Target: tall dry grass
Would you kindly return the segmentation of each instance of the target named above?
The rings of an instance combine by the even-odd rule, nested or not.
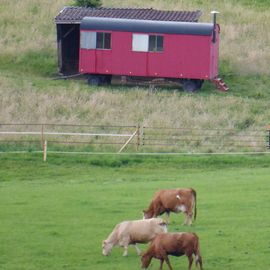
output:
[[[44,91],[39,90],[38,87],[27,81],[15,83],[12,78],[0,79],[0,123],[55,123],[109,125],[113,124],[118,125],[130,125],[139,123],[143,125],[150,126],[185,127],[196,128],[224,128],[228,129],[241,128],[253,129],[264,128],[270,118],[270,112],[267,108],[267,103],[262,99],[259,100],[229,96],[217,95],[213,94],[209,96],[191,95],[184,95],[176,89],[169,91],[160,91],[154,92],[144,88],[133,87],[116,89],[118,88],[99,88],[98,91],[89,90],[88,86],[84,87],[78,82],[71,82],[59,87],[48,89]]]
[[[67,5],[67,1],[63,0],[52,1],[48,0],[27,0],[17,1],[1,0],[0,9],[0,50],[1,54],[21,54],[30,50],[39,50],[45,48],[55,49],[56,40],[54,18],[63,6]]]

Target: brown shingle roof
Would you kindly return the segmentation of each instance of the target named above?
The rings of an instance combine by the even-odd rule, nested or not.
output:
[[[169,11],[157,10],[150,8],[151,9],[128,8],[101,8],[95,9],[83,7],[64,7],[55,18],[55,22],[58,24],[69,23],[80,23],[84,17],[97,17],[120,18],[128,19],[147,20],[169,21],[192,22],[197,22],[202,14],[201,10],[193,11]]]

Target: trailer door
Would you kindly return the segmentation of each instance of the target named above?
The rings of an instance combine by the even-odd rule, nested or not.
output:
[[[86,31],[81,31],[80,42],[80,73],[96,73],[96,44],[97,34],[96,32]]]

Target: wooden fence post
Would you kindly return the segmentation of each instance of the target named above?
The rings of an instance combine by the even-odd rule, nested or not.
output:
[[[137,144],[136,149],[138,152],[140,145],[140,124],[138,124],[137,129]]]
[[[46,162],[47,158],[47,141],[45,140],[43,144],[43,161]]]
[[[270,125],[268,125],[268,149],[270,149]]]
[[[44,145],[44,126],[42,123],[41,128],[41,147],[45,146]]]
[[[123,152],[122,151],[134,137],[137,133],[137,128],[136,130],[125,143],[118,152],[119,153]]]
[[[144,126],[142,126],[141,129],[141,145],[144,146],[145,145],[144,136]]]

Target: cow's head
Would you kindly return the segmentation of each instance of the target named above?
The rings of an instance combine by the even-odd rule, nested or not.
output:
[[[143,269],[147,269],[150,263],[152,258],[149,254],[145,253],[143,255],[142,253],[141,260],[141,264],[142,262],[141,268]]]
[[[150,211],[144,210],[143,211],[143,219],[149,219],[153,217],[152,213]]]
[[[102,253],[104,256],[108,256],[110,253],[112,249],[113,245],[113,244],[110,243],[105,240],[105,241],[102,242]]]
[[[162,227],[164,232],[167,233],[168,231],[168,224],[165,222],[163,221],[158,224]]]

